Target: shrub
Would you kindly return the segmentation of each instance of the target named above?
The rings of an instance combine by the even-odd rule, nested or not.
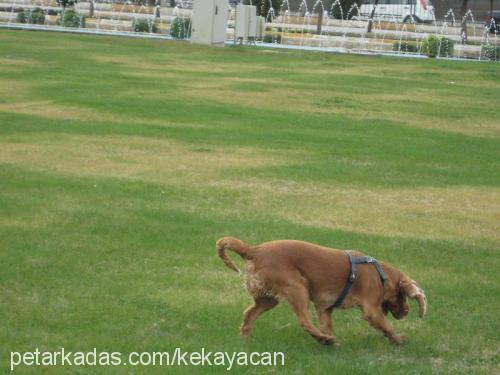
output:
[[[490,44],[487,44],[482,46],[481,51],[481,58],[489,60],[496,61],[500,60],[500,48]]]
[[[400,41],[395,41],[393,45],[393,51],[407,53],[416,53],[420,52],[419,49],[418,44],[405,41],[398,42]]]
[[[64,27],[73,27],[71,28],[85,27],[85,18],[84,16],[79,14],[73,9],[68,9],[63,11],[60,15],[58,20],[58,24]]]
[[[453,41],[443,36],[439,37],[435,35],[428,35],[423,41],[421,47],[421,52],[426,55],[433,58],[437,56],[442,57],[449,56],[453,54],[453,50],[454,46]]]
[[[137,19],[133,21],[133,31],[137,32],[148,33],[155,33],[159,30],[157,30],[157,25],[151,20],[141,19]]]
[[[24,9],[23,9],[17,13],[17,22],[20,23],[27,23],[27,15]]]
[[[22,9],[17,15],[17,20],[19,23],[40,24],[44,24],[45,22],[45,15],[44,11],[40,8],[36,8],[31,10],[26,10]]]
[[[182,18],[178,17],[173,20],[173,21],[171,25],[170,32],[170,36],[177,39],[186,39],[190,37],[191,35],[191,19],[189,18]]]
[[[264,43],[276,43],[280,44],[281,42],[281,34],[265,34],[263,40]]]

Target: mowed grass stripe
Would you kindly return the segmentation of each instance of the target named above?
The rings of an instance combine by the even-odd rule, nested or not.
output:
[[[166,187],[173,186],[183,188],[187,186],[200,194],[230,196],[237,194],[241,197],[227,209],[226,205],[211,201],[207,204],[200,203],[195,206],[199,214],[220,215],[230,212],[246,211],[248,207],[262,215],[280,218],[297,223],[327,228],[352,230],[375,234],[379,233],[409,236],[423,236],[427,238],[498,239],[496,220],[500,208],[496,202],[497,192],[493,187],[451,186],[440,187],[426,186],[402,188],[365,186],[354,187],[346,184],[332,184],[332,179],[323,180],[311,179],[307,182],[289,181],[285,182],[273,175],[265,179],[257,177],[256,167],[278,169],[294,160],[304,166],[302,159],[312,157],[310,153],[303,151],[262,150],[254,147],[195,147],[191,144],[165,139],[155,139],[146,137],[115,135],[99,136],[58,134],[56,141],[53,133],[34,133],[32,144],[14,140],[3,144],[2,156],[5,162],[41,171],[49,169],[72,176],[115,177],[133,181],[153,182]],[[369,168],[377,164],[345,157],[332,162],[328,167],[348,170],[359,167]],[[184,201],[176,206],[182,207]]]
[[[420,129],[379,121],[357,121],[339,116],[333,118],[299,115],[287,118],[286,114],[263,113],[263,111],[239,112],[235,109],[217,112],[218,107],[196,105],[196,107],[180,103],[177,108],[155,117],[156,121],[164,121],[164,124],[133,123],[57,120],[25,115],[2,114],[4,125],[0,131],[9,134],[32,132],[52,132],[89,135],[93,134],[108,135],[112,134],[149,136],[153,138],[174,139],[195,145],[200,144],[216,147],[261,147],[267,149],[280,149],[284,153],[296,150],[306,151],[308,158],[294,164],[292,159],[288,166],[265,167],[249,172],[256,176],[265,177],[277,176],[284,179],[328,181],[340,183],[391,186],[423,186],[472,185],[497,186],[500,180],[498,172],[500,168],[500,142],[495,138],[484,138]],[[199,118],[205,109],[208,113],[206,122]],[[183,123],[203,124],[204,126],[183,126]],[[167,113],[173,113],[179,110],[175,118],[169,118]],[[198,111],[198,115],[189,116],[193,111]],[[117,107],[126,103],[115,103]]]

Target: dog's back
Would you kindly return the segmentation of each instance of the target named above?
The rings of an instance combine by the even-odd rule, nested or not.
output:
[[[273,274],[278,274],[272,278],[281,277],[295,277],[296,273],[298,272],[312,295],[323,294],[334,294],[341,290],[347,280],[349,272],[349,261],[344,251],[325,247],[303,241],[287,240],[277,240],[261,244],[256,247],[253,260],[257,269],[268,270]]]

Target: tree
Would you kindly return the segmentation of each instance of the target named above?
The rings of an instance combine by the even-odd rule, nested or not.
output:
[[[367,29],[367,33],[371,33],[373,25],[373,21],[375,12],[379,2],[379,0],[375,0],[374,3],[374,5],[370,14],[370,16],[368,22]]]
[[[340,1],[334,0],[326,0],[322,2],[323,6],[317,3],[317,14],[318,18],[317,23],[317,34],[320,35],[322,31],[324,12],[331,12],[330,17],[337,19],[344,19],[351,18],[354,16],[359,16],[358,12],[353,12],[355,4],[359,6],[363,0],[344,0]]]
[[[263,17],[267,18],[269,12],[271,8],[271,5],[274,10],[274,15],[277,16],[279,15],[280,9],[283,0],[245,0],[243,4],[250,5],[255,5],[257,9],[257,14]]]
[[[57,0],[58,5],[61,6],[62,6],[63,9],[66,9],[68,7],[72,7],[79,1],[77,0]]]
[[[161,17],[160,8],[161,10],[160,4],[160,0],[156,0],[155,3],[155,16],[156,18],[160,18]]]
[[[272,3],[271,5],[269,0],[261,0],[260,9],[257,13],[266,18],[267,20],[267,17],[272,6],[274,10],[274,7]]]
[[[461,25],[461,33],[462,41],[464,44],[467,40],[467,26],[466,17],[468,5],[468,0],[463,0],[462,2],[461,11],[460,13],[462,18]]]
[[[329,9],[331,12],[331,16],[336,19],[346,19],[349,17],[357,16],[359,15],[354,9],[354,5],[356,4],[359,6],[365,1],[361,0],[343,0],[336,2],[335,0],[331,0],[327,7],[325,4],[325,9]]]
[[[318,17],[317,24],[317,35],[321,35],[322,30],[322,26],[324,14],[324,10],[322,6],[319,6],[317,17]]]

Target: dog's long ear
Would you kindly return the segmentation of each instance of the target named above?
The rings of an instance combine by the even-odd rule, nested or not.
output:
[[[403,277],[403,278],[400,282],[400,287],[404,292],[408,298],[417,300],[419,307],[419,315],[421,319],[425,316],[427,309],[427,300],[424,291],[418,287],[415,281],[407,277]]]
[[[390,277],[386,280],[386,284],[384,288],[384,300],[387,300],[391,298],[391,297],[395,297],[399,292],[400,288],[400,284],[395,280],[394,280]]]

